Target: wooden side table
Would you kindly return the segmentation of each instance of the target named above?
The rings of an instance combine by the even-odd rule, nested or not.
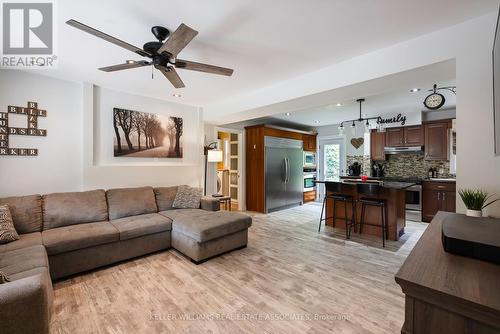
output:
[[[229,196],[226,196],[222,197],[218,197],[219,200],[221,204],[224,204],[224,209],[227,211],[231,211],[231,197]]]
[[[439,211],[436,215],[401,267],[395,278],[396,282],[400,285],[405,295],[405,320],[401,333],[406,334],[427,334],[431,333],[450,334],[486,334],[500,333],[500,291],[499,287],[500,273],[500,265],[444,252],[441,239],[442,221],[451,214]]]

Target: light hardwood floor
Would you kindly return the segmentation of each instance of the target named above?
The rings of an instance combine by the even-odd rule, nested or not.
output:
[[[399,333],[404,319],[404,297],[394,279],[394,275],[426,227],[425,223],[408,223],[406,235],[398,242],[389,241],[385,250],[381,248],[381,239],[354,235],[352,241],[345,241],[343,232],[328,228],[317,233],[320,205],[314,203],[267,215],[253,213],[254,221],[250,230],[248,248],[219,257],[197,266],[175,251],[171,250],[129,261],[55,283],[55,306],[51,327],[52,333],[335,333]]]

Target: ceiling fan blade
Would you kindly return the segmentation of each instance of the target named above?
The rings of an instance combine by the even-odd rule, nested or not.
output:
[[[197,31],[189,27],[182,22],[180,25],[161,47],[157,52],[161,54],[166,52],[174,57],[176,57],[178,53],[186,47],[190,42],[198,33]]]
[[[88,33],[105,40],[109,42],[119,46],[142,56],[148,57],[152,57],[151,54],[135,46],[116,38],[98,30],[72,19],[71,19],[66,22],[69,25]]]
[[[150,65],[153,63],[146,61],[131,61],[133,62],[128,62],[121,64],[114,65],[105,67],[99,68],[99,70],[107,72],[111,72],[141,67]]]
[[[175,88],[181,88],[185,87],[184,83],[183,82],[176,71],[173,67],[167,67],[169,68],[158,66],[157,69],[161,71],[164,75],[171,83]]]
[[[233,73],[233,69],[226,68],[217,66],[189,61],[180,59],[176,59],[175,63],[175,67],[183,69],[203,72],[227,76],[231,76]]]

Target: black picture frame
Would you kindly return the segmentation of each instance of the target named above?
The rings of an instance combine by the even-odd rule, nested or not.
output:
[[[496,156],[500,156],[500,27],[499,23],[500,17],[500,9],[498,14],[492,53],[493,77],[493,107],[494,141],[494,151]]]

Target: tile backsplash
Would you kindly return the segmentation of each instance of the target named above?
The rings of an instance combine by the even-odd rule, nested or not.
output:
[[[448,161],[425,160],[423,154],[403,154],[386,155],[387,161],[381,162],[385,167],[385,177],[400,177],[423,178],[428,177],[428,170],[431,168],[435,168],[439,171],[442,167],[443,173],[439,173],[439,177],[454,178],[455,174],[450,174],[450,167]],[[362,174],[365,175],[371,176],[370,157],[361,155],[349,155],[346,157],[347,167],[356,161],[362,165]]]
[[[456,176],[449,173],[450,170],[449,161],[425,160],[423,154],[396,154],[392,155],[387,155],[387,160],[383,163],[386,167],[385,176],[392,177],[409,177],[424,178],[428,176],[428,172],[430,168],[436,168],[439,173],[440,168],[444,171],[438,176],[447,178]]]
[[[346,158],[347,167],[351,165],[355,162],[357,162],[362,165],[361,166],[361,174],[364,175],[370,175],[371,171],[371,165],[370,156],[366,155],[347,155]]]

